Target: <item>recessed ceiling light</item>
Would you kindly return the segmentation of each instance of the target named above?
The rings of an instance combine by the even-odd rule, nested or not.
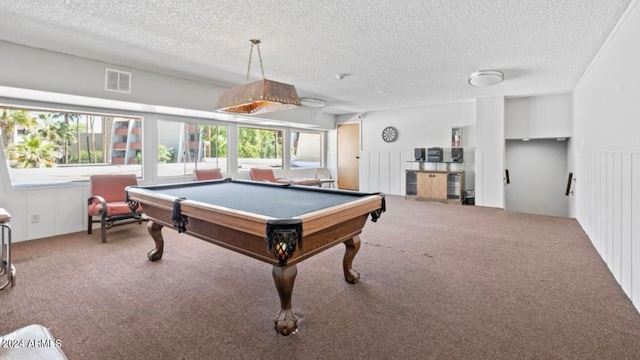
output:
[[[528,138],[523,138],[522,141],[526,141],[524,142],[531,140]]]
[[[502,72],[495,70],[483,70],[472,73],[468,79],[469,84],[479,87],[484,87],[496,85],[502,82],[504,78],[504,74]]]

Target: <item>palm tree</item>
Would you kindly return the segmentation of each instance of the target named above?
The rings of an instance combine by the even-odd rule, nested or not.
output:
[[[25,110],[15,110],[4,108],[2,107],[0,115],[0,129],[2,132],[2,139],[5,146],[11,145],[14,141],[14,136],[15,130],[19,127],[30,129],[36,126],[37,122],[34,118],[30,117],[28,112]]]
[[[44,139],[56,145],[58,151],[66,149],[69,145],[75,141],[75,137],[70,125],[68,122],[63,122],[54,120],[55,118],[60,117],[61,114],[49,113],[44,113],[39,115],[39,119],[43,122],[42,126],[35,132]],[[67,159],[63,153],[63,163],[67,163]]]
[[[39,136],[35,134],[30,134],[22,137],[23,141],[13,144],[8,147],[8,155],[11,162],[11,166],[15,168],[29,168],[54,167],[57,154],[56,144],[51,143],[43,139]]]
[[[71,124],[72,120],[76,121],[77,126],[77,120],[80,116],[79,114],[71,113],[53,113],[52,116],[53,118],[64,117],[64,131],[66,132],[68,131],[70,136],[69,141],[63,144],[63,159],[62,163],[67,164],[69,160],[69,150],[72,143],[76,141],[76,137],[72,131],[73,126]],[[79,128],[76,126],[77,130]]]

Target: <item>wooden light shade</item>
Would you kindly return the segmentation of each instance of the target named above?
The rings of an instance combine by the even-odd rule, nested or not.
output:
[[[254,82],[234,87],[222,93],[219,97],[216,106],[216,110],[228,113],[251,114],[257,114],[288,109],[300,106],[300,101],[294,86],[287,84],[266,79],[262,79]]]

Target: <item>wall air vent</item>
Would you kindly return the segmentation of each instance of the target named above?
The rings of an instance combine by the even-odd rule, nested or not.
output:
[[[106,91],[122,93],[131,94],[131,84],[132,74],[129,72],[125,72],[113,69],[105,68],[105,89]]]

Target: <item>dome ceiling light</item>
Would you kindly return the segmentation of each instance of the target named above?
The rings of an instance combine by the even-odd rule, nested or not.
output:
[[[469,84],[478,87],[484,87],[496,85],[502,82],[504,78],[504,74],[502,72],[495,70],[483,70],[472,73],[468,79]]]
[[[304,97],[300,99],[300,104],[303,106],[311,108],[321,108],[325,106],[326,106],[326,101],[325,101],[321,99]]]

